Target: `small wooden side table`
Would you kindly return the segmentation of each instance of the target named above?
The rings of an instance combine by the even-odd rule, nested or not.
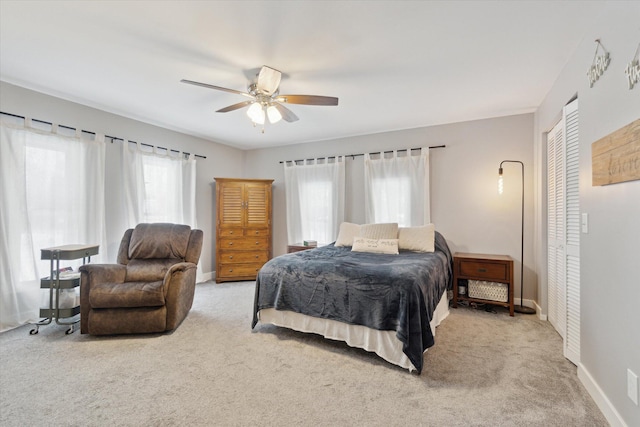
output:
[[[296,244],[288,245],[288,249],[287,253],[292,253],[300,251],[308,250],[317,248],[314,246],[305,246],[301,243],[294,243]]]
[[[509,308],[510,316],[514,316],[514,307],[513,294],[514,290],[513,269],[513,260],[510,256],[506,255],[476,254],[472,253],[454,253],[454,260],[453,285],[453,297],[452,304],[453,308],[457,308],[458,301],[466,301],[490,304],[503,306]],[[459,295],[458,288],[458,283],[459,279],[489,281],[493,282],[506,283],[508,286],[508,301],[506,302],[468,297],[468,290],[466,296]]]

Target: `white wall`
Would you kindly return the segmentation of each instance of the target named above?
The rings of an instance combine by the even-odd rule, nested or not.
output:
[[[346,154],[353,154],[445,144],[446,148],[430,149],[431,218],[436,227],[447,239],[452,251],[509,254],[515,259],[517,297],[519,297],[519,284],[521,221],[520,165],[505,165],[505,194],[498,196],[497,191],[498,166],[502,160],[519,160],[525,162],[525,224],[525,299],[536,299],[536,280],[533,268],[533,138],[533,114],[520,115],[362,136],[249,151],[245,153],[245,170],[248,178],[274,178],[273,204],[274,226],[274,255],[285,254],[287,242],[283,164],[279,161]],[[347,160],[347,194],[346,221],[361,223],[365,222],[364,205],[364,175],[363,156]]]
[[[545,188],[544,176],[546,172],[544,135],[558,119],[563,105],[577,92],[579,101],[580,162],[580,211],[589,215],[589,234],[581,234],[581,365],[579,369],[583,381],[612,424],[640,425],[640,409],[627,396],[627,368],[640,375],[640,235],[640,181],[636,181],[596,187],[591,185],[591,143],[640,118],[640,85],[629,91],[623,70],[633,57],[640,41],[640,2],[607,2],[600,17],[593,25],[537,111],[535,135],[536,152],[541,160],[538,169],[541,190]],[[613,57],[608,69],[593,88],[589,88],[586,72],[593,60],[597,37]],[[541,223],[536,236],[539,243],[537,256],[541,267],[540,294],[546,307],[546,241],[544,237],[546,225]],[[544,214],[546,195],[542,190],[536,210],[542,221],[546,221]]]
[[[4,112],[24,116],[144,143],[202,155],[207,159],[197,159],[196,196],[196,211],[198,226],[204,233],[204,243],[200,262],[204,273],[211,273],[214,269],[214,250],[215,228],[214,220],[215,204],[215,189],[213,185],[213,177],[218,175],[242,177],[243,151],[209,141],[165,129],[43,94],[12,85],[4,82],[0,82],[0,110]],[[118,246],[124,230],[117,220],[120,207],[114,200],[106,200],[108,252],[110,261],[115,261]],[[118,160],[121,142],[107,143],[106,187],[119,188],[121,172]]]

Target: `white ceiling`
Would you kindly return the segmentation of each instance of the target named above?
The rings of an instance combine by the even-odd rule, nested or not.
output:
[[[602,1],[295,1],[1,1],[0,6],[0,80],[131,118],[244,149],[299,143],[535,111],[602,7]],[[244,91],[251,75],[264,64],[282,71],[281,93],[338,96],[338,107],[287,105],[301,120],[268,125],[264,134],[252,126],[244,110],[215,114],[217,109],[246,100],[242,96],[179,83],[184,78]]]

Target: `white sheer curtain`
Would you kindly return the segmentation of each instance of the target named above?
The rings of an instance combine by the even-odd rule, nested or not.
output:
[[[142,149],[138,144],[122,141],[123,176],[124,186],[122,194],[123,200],[123,211],[127,228],[133,228],[140,223],[156,223],[161,222],[183,224],[189,225],[193,229],[197,228],[196,213],[196,161],[191,154],[186,158],[180,153],[176,155],[171,155],[163,150],[159,152],[155,149],[148,151]],[[202,278],[201,262],[198,263],[197,280]]]
[[[69,244],[99,244],[101,254],[91,259],[99,262],[107,258],[101,253],[106,250],[105,213],[104,199],[105,155],[104,137],[98,136],[93,140],[84,139],[82,134],[63,135],[56,125],[47,130],[32,128],[30,119],[26,119],[24,126],[4,123],[0,124],[0,232],[2,236],[0,250],[0,332],[38,319],[40,302],[39,278],[49,276],[50,261],[40,260],[40,249],[48,247]],[[76,269],[82,261],[75,261],[64,264]]]
[[[294,162],[285,162],[284,167],[288,240],[289,244],[299,243],[305,240],[315,240],[320,244],[332,243],[337,237],[340,225],[344,219],[345,193],[345,158],[341,156],[330,162],[329,158],[311,160],[299,165]]]
[[[123,191],[124,205],[127,221],[127,226],[131,228],[142,222],[167,222],[183,224],[196,228],[195,201],[196,161],[192,158],[186,159],[182,154],[170,155],[159,153],[155,150],[151,151],[144,151],[135,144],[124,141],[122,145],[123,173],[124,187]]]
[[[382,153],[378,159],[373,159],[369,153],[365,154],[365,211],[367,223],[397,222],[401,226],[417,226],[430,223],[429,170],[429,155],[428,148],[422,148],[420,155],[412,155],[409,149],[404,156],[398,156],[397,151],[393,151],[391,157],[386,157]]]

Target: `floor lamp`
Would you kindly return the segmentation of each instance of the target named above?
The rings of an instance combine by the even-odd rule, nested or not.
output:
[[[524,278],[523,274],[524,262],[524,189],[524,165],[522,161],[509,160],[505,160],[500,163],[499,170],[498,191],[499,195],[503,193],[503,163],[519,163],[521,166],[521,178],[522,184],[521,197],[522,201],[521,208],[521,260],[520,285],[521,289],[520,296],[520,305],[514,306],[514,311],[523,314],[535,314],[535,309],[523,305],[523,286]]]

